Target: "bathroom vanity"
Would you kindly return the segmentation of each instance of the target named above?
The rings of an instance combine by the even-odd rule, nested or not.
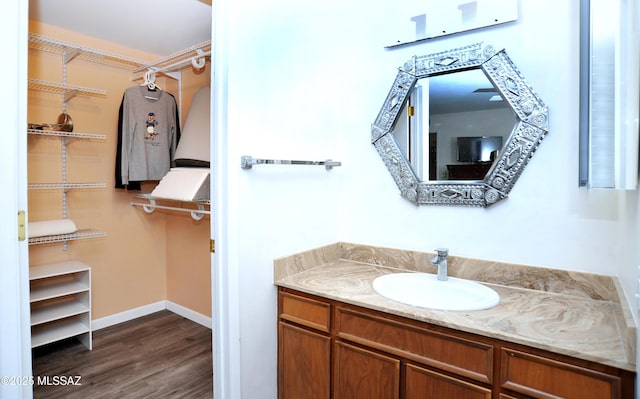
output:
[[[278,286],[278,374],[279,398],[382,398],[465,398],[476,399],[571,398],[580,399],[633,398],[635,381],[635,328],[615,280],[609,277],[450,257],[450,274],[483,282],[498,292],[502,302],[491,309],[468,312],[449,312],[418,308],[389,300],[372,291],[371,281],[381,275],[408,270],[434,273],[429,261],[431,254],[339,243],[275,261],[275,281]]]

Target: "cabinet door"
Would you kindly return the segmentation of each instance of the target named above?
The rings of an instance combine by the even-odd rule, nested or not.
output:
[[[334,369],[333,380],[334,399],[398,399],[400,394],[399,390],[400,370],[400,360],[341,342],[335,342],[334,347]]]
[[[279,321],[279,350],[278,373],[279,399],[330,399],[330,382],[331,346],[329,337]]]
[[[405,399],[447,399],[451,398],[460,399],[491,399],[492,394],[491,390],[484,387],[473,384],[413,365],[407,364],[405,367]]]

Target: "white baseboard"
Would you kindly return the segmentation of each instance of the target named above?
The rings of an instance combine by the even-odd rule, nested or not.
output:
[[[97,330],[108,327],[148,315],[163,310],[168,310],[188,319],[211,329],[212,327],[212,319],[199,313],[170,301],[163,300],[136,308],[101,318],[92,321],[92,330]]]
[[[212,318],[204,315],[200,313],[194,311],[181,305],[177,304],[167,300],[167,310],[171,311],[179,315],[188,319],[204,326],[210,329],[212,328]]]
[[[92,320],[92,329],[97,330],[141,317],[166,309],[166,301],[161,301],[125,311],[101,318]]]

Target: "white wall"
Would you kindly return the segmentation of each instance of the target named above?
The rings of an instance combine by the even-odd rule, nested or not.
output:
[[[382,48],[396,39],[397,21],[407,21],[413,15],[405,15],[397,1],[331,0],[320,2],[301,2],[294,0],[248,1],[229,3],[229,96],[228,157],[229,205],[228,267],[238,271],[240,288],[240,328],[243,398],[276,398],[276,292],[272,282],[272,259],[338,241],[345,241],[427,251],[446,245],[456,255],[623,276],[626,289],[634,290],[639,254],[630,252],[638,241],[638,193],[584,190],[577,187],[578,101],[578,0],[559,2],[552,0],[520,1],[520,17],[517,22],[390,50]],[[504,48],[550,109],[550,132],[508,198],[490,208],[416,207],[403,199],[370,141],[370,127],[392,82],[396,68],[412,55],[429,53],[480,41]],[[239,169],[241,154],[264,158],[338,160],[344,165],[328,172],[320,167],[284,166],[257,166],[248,171]]]

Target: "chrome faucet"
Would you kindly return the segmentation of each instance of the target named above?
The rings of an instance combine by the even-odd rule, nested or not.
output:
[[[448,262],[447,258],[448,254],[448,248],[436,248],[437,256],[432,259],[431,263],[437,267],[437,279],[441,281],[446,281],[448,278],[447,273],[448,275]]]

